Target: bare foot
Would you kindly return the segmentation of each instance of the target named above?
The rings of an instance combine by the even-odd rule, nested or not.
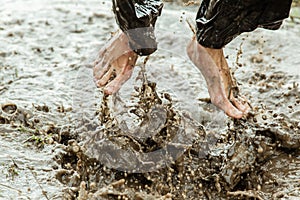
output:
[[[112,94],[117,92],[126,81],[131,77],[138,55],[129,48],[128,43],[128,37],[122,32],[120,31],[115,34],[105,46],[100,50],[99,55],[95,63],[93,73],[94,71],[94,79],[98,87],[104,87],[104,93],[108,94]]]
[[[209,93],[211,98],[211,102],[219,108],[223,110],[228,116],[239,119],[243,117],[246,113],[244,112],[244,108],[241,106],[237,106],[234,104],[240,105],[237,99],[233,105],[228,98],[228,93],[225,88],[226,87],[227,89],[230,84],[227,78],[223,82],[223,76],[227,75],[227,70],[223,71],[220,66],[218,67],[216,62],[211,55],[215,55],[216,52],[209,52],[208,53],[207,49],[202,46],[197,42],[195,38],[188,44],[187,51],[188,54],[193,63],[196,65],[203,75],[206,81]],[[223,52],[222,53],[223,56]]]
[[[234,106],[244,113],[248,113],[250,109],[248,102],[245,97],[240,95],[239,92],[236,81],[234,79],[231,74],[230,69],[224,55],[223,50],[224,49],[217,49],[205,48],[208,53],[209,53],[211,57],[215,62],[218,68],[221,75],[221,78],[224,86],[225,92],[227,95],[228,99],[232,102]]]

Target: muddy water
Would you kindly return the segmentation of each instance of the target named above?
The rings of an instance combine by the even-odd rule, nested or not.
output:
[[[160,49],[144,64],[144,59],[139,60],[133,76],[114,97],[105,97],[93,84],[91,66],[98,50],[110,36],[110,32],[117,29],[110,7],[110,1],[57,1],[45,2],[33,0],[21,1],[6,1],[0,9],[0,101],[1,105],[0,118],[0,198],[5,199],[225,199],[243,199],[252,197],[258,199],[296,199],[300,197],[300,159],[299,155],[300,139],[299,58],[300,48],[299,43],[300,27],[298,18],[287,20],[281,30],[275,31],[257,30],[251,33],[243,34],[226,47],[225,51],[242,93],[250,100],[253,110],[249,118],[241,120],[231,120],[205,100],[208,96],[203,78],[188,59],[184,49],[192,34],[185,20],[193,20],[197,7],[184,7],[177,4],[167,4],[157,23],[157,35]],[[295,8],[292,15],[297,15],[299,9]]]

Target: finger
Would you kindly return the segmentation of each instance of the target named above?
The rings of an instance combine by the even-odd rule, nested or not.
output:
[[[98,63],[99,64],[95,65],[94,70],[95,74],[94,75],[96,79],[100,79],[109,69],[112,62],[118,61],[119,63],[123,63],[123,66],[127,64],[128,56],[127,54],[128,52],[120,50],[112,50],[114,51],[107,50],[106,52]],[[120,65],[119,65],[120,67],[116,67],[116,69],[120,68],[122,66]]]
[[[108,65],[114,61],[125,55],[126,59],[128,59],[128,57],[135,62],[133,63],[128,63],[134,65],[137,58],[137,54],[133,52],[128,45],[128,39],[126,35],[123,32],[119,31],[100,49],[99,55],[94,64],[96,71],[100,71],[100,70],[103,66]],[[103,75],[103,73],[99,75],[99,76]]]
[[[123,55],[122,55],[117,59],[115,61],[109,62],[103,58],[102,62],[99,62],[94,68],[94,75],[95,81],[101,85],[107,80],[107,76],[109,75],[110,76],[112,74],[107,72],[112,68],[115,69],[117,74],[122,74],[127,65],[134,66],[137,60],[138,56],[137,54],[131,51]],[[99,81],[105,76],[106,74],[106,76],[103,81]],[[111,61],[111,59],[108,60]]]
[[[137,55],[137,54],[133,52],[128,52],[130,53],[127,53],[123,55],[117,60],[117,64],[118,64],[116,68],[117,70],[117,74],[123,74],[127,72],[127,70],[129,70],[128,66],[135,66],[136,61],[138,56]]]
[[[101,79],[96,82],[98,83],[96,83],[98,87],[102,87],[107,84],[111,77],[112,77],[114,70],[115,69],[111,68],[108,70],[109,71],[105,73]]]
[[[110,52],[113,50],[106,50],[105,54],[100,58],[98,59],[100,60],[96,66],[95,64],[94,71],[94,76],[96,80],[101,79],[104,74],[110,69],[111,63],[112,63],[116,60],[117,60],[114,55],[114,53]],[[112,48],[111,45],[110,48]]]
[[[103,46],[100,50],[98,54],[98,58],[102,58],[103,56],[107,51],[107,47],[109,47],[107,44]]]
[[[115,70],[118,66],[118,60],[116,61],[114,61],[111,65],[108,71],[102,76],[100,80],[97,81],[97,86],[100,87],[101,87],[107,84],[110,78],[112,78],[112,75],[116,73],[116,70]]]
[[[106,71],[108,71],[110,67],[109,63],[104,64],[104,63],[101,62],[99,63],[94,67],[93,71],[94,79],[97,80],[101,79],[104,74],[108,72]]]
[[[113,66],[114,66],[114,70],[115,69],[117,74],[123,74],[129,69],[125,67],[130,66],[135,66],[136,60],[137,60],[137,56],[136,53],[132,52],[128,52],[130,53],[127,53],[118,58]]]
[[[133,66],[128,65],[123,69],[122,73],[118,74],[116,78],[108,84],[107,85],[104,89],[104,92],[107,94],[113,94],[117,92],[121,87],[131,76],[133,72]]]

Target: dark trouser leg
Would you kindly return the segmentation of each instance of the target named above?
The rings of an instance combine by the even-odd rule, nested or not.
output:
[[[244,32],[249,32],[254,30],[258,27],[268,28],[274,30],[279,28],[283,20],[288,17],[292,1],[293,0],[203,0],[196,17],[197,29],[197,41],[203,46],[218,49],[222,48],[238,35]]]
[[[122,31],[128,36],[130,48],[139,55],[148,55],[152,53],[157,49],[157,45],[156,40],[154,33],[154,29],[157,18],[161,13],[163,5],[161,0],[113,0],[113,10],[115,14],[117,23]]]

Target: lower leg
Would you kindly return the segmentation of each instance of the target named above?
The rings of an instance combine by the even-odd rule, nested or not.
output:
[[[239,93],[236,82],[232,76],[230,69],[224,55],[223,50],[224,49],[217,49],[205,48],[206,50],[209,54],[216,64],[220,72],[225,91],[226,94],[228,98],[233,104],[236,107],[241,111],[247,113],[250,108],[247,102],[244,97],[240,96]]]
[[[190,58],[195,65],[196,65],[203,75],[206,81],[208,89],[211,99],[212,103],[221,109],[229,116],[235,118],[239,118],[243,117],[244,113],[236,107],[230,102],[228,98],[228,94],[225,88],[229,88],[230,83],[229,79],[222,78],[228,75],[228,70],[223,70],[217,66],[216,59],[219,64],[225,61],[221,59],[223,52],[222,50],[209,51],[198,43],[194,37],[187,47],[187,51]],[[223,79],[227,80],[224,83]],[[229,74],[230,76],[230,71]]]
[[[214,61],[219,70],[222,80],[225,91],[229,98],[229,93],[231,89],[232,86],[233,88],[233,79],[231,75],[229,67],[224,56],[223,49],[217,49],[205,48],[205,49]]]

